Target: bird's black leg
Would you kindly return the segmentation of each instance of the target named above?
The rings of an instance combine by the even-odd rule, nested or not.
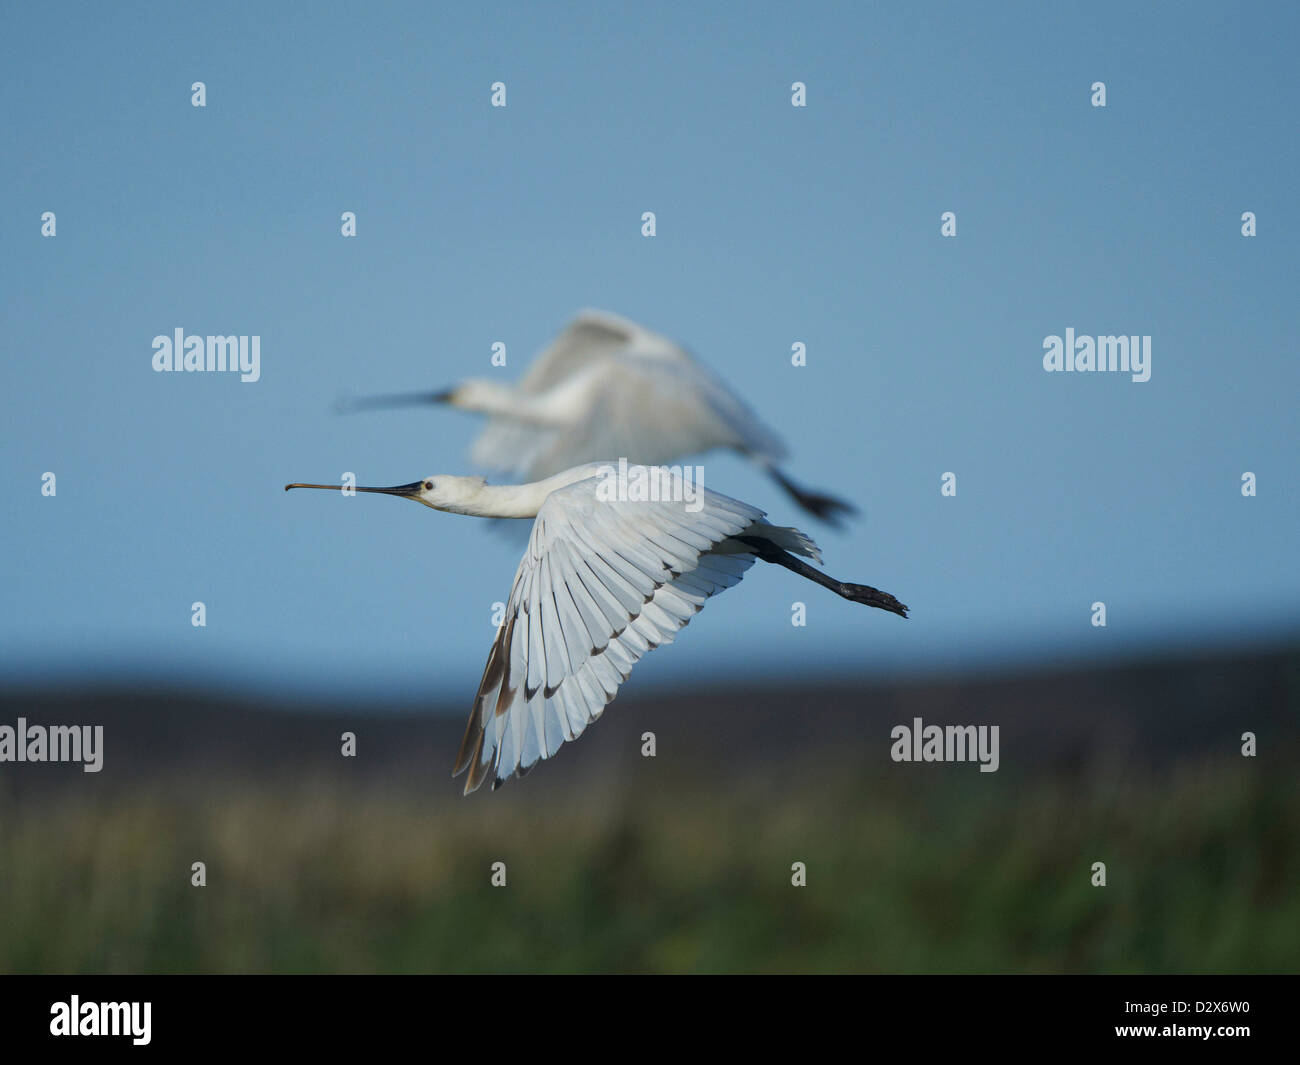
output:
[[[781,566],[832,591],[836,594],[851,601],[893,612],[904,618],[908,618],[908,608],[892,595],[869,586],[839,581],[809,565],[783,549],[760,537],[739,536],[735,538],[753,550],[757,558],[763,561]]]
[[[822,520],[834,526],[841,526],[841,515],[851,515],[857,512],[852,504],[829,495],[814,492],[804,489],[787,477],[776,466],[768,466],[768,473],[794,500],[800,507]]]

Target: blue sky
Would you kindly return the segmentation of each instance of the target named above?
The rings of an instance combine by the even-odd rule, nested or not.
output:
[[[436,409],[341,417],[332,408],[344,394],[435,387],[490,372],[490,344],[506,342],[512,379],[576,308],[597,305],[631,316],[688,344],[788,440],[793,477],[854,499],[866,513],[846,534],[810,524],[758,473],[728,454],[705,459],[706,484],[808,528],[824,546],[829,573],[891,590],[914,610],[909,622],[840,601],[782,571],[756,572],[641,666],[629,689],[712,677],[999,665],[1281,638],[1300,629],[1297,386],[1297,9],[1290,5],[1086,5],[659,5],[626,11],[622,5],[27,5],[9,10],[0,55],[3,113],[0,232],[5,593],[0,679],[152,674],[347,696],[362,692],[471,696],[491,639],[491,603],[506,598],[519,548],[474,521],[387,500],[283,493],[291,479],[401,483],[436,472],[467,472],[473,417]],[[261,381],[151,371],[152,337],[176,330],[261,336]],[[1066,331],[1151,335],[1152,379],[1043,372],[1043,338]],[[492,82],[506,82],[508,107],[489,107]],[[940,237],[941,212],[957,212],[957,237]],[[358,236],[340,236],[341,212],[357,212]],[[790,106],[791,82],[807,83],[807,108]],[[790,626],[793,600],[808,603],[807,627]],[[1258,497],[1241,497],[1242,472],[1258,475]],[[1108,604],[1107,628],[1089,624],[1095,600]],[[1107,107],[1090,106],[1092,82],[1107,83]],[[1256,212],[1258,236],[1241,236],[1241,212]],[[193,601],[207,604],[207,628],[189,624]],[[57,213],[57,237],[40,236],[43,211]],[[807,344],[808,366],[790,366],[792,342]],[[944,471],[957,473],[957,497],[939,495]],[[645,210],[657,213],[657,237],[639,234]],[[208,106],[191,107],[190,84],[202,80]],[[57,497],[41,496],[43,472],[57,473]]]

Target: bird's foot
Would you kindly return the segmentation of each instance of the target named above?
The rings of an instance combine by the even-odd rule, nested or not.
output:
[[[893,595],[869,586],[843,582],[837,592],[843,597],[851,601],[889,611],[904,618],[908,618],[908,607],[897,600]]]

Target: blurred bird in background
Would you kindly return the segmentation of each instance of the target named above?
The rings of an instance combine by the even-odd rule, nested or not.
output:
[[[437,402],[488,416],[488,423],[473,445],[470,460],[482,468],[503,471],[524,481],[539,481],[584,463],[620,455],[631,462],[657,466],[716,449],[731,449],[762,468],[802,509],[835,526],[856,509],[844,500],[797,485],[778,467],[788,454],[780,438],[725,384],[677,343],[622,316],[600,310],[584,310],[578,313],[515,384],[472,378],[444,391],[367,397],[346,402],[343,409],[352,411]]]

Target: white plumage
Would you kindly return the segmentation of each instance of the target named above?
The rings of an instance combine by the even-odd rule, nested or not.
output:
[[[713,492],[704,492],[702,510],[690,514],[682,502],[597,502],[595,477],[588,477],[550,493],[538,514],[506,606],[505,622],[492,648],[455,769],[471,771],[466,790],[473,790],[490,771],[497,782],[555,754],[563,742],[576,739],[602,712],[643,654],[673,640],[710,596],[738,582],[756,557],[735,535],[762,536],[808,557],[820,558],[816,546],[796,531],[767,525],[758,509]]]
[[[534,518],[531,535],[511,589],[504,620],[491,649],[453,772],[468,771],[466,794],[491,777],[495,786],[555,754],[563,743],[577,738],[601,713],[643,654],[673,639],[710,597],[738,582],[756,559],[779,564],[847,598],[906,616],[907,609],[892,596],[870,587],[836,581],[799,559],[822,557],[813,541],[797,529],[769,524],[760,509],[685,481],[678,472],[623,466],[633,478],[659,477],[657,499],[628,498],[618,493],[615,463],[591,463],[535,483],[515,486],[488,486],[482,478],[439,476],[391,488],[356,489],[408,497],[434,509],[492,518]],[[299,484],[286,486],[337,489],[335,485]]]
[[[471,379],[440,393],[374,397],[354,403],[354,408],[437,402],[488,415],[488,422],[470,450],[473,463],[533,482],[608,455],[624,456],[634,462],[655,466],[717,449],[734,450],[760,466],[805,509],[831,523],[854,508],[839,499],[800,488],[777,467],[787,454],[784,444],[727,385],[673,341],[615,313],[587,309],[576,315],[514,385],[490,379]]]

